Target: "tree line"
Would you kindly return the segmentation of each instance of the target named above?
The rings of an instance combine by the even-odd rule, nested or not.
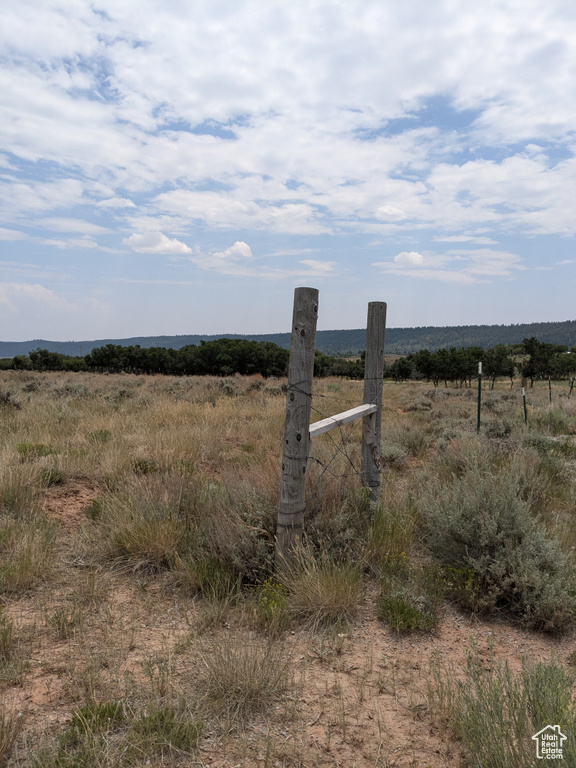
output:
[[[259,374],[265,377],[284,377],[288,372],[289,351],[273,343],[224,338],[176,349],[161,347],[120,346],[110,343],[94,349],[85,356],[77,357],[41,349],[0,361],[0,368],[43,371],[84,371],[106,373],[231,376],[237,373],[244,375]],[[566,379],[576,373],[576,347],[569,351],[566,346],[542,342],[531,336],[518,345],[507,346],[499,344],[488,350],[478,347],[442,349],[432,352],[427,349],[399,358],[386,366],[384,377],[400,381],[411,379],[426,379],[436,386],[440,383],[469,386],[477,375],[479,361],[483,366],[483,376],[491,381],[493,387],[497,378],[508,378],[512,381],[519,374],[533,385],[535,380]],[[364,351],[358,359],[348,359],[316,351],[314,373],[315,377],[338,376],[362,380],[364,373]]]
[[[259,374],[265,377],[285,377],[288,371],[289,351],[273,343],[224,338],[176,349],[161,347],[143,348],[139,345],[123,346],[110,343],[94,349],[86,356],[72,356],[43,349],[39,349],[1,361],[1,367],[20,370],[51,371],[82,371],[106,373],[157,374],[172,375],[209,375],[222,376]],[[364,369],[363,361],[347,360],[317,351],[315,357],[315,376],[342,376],[352,378],[362,378]]]
[[[507,346],[500,344],[488,350],[475,346],[464,348],[441,349],[434,352],[424,349],[396,360],[386,368],[386,376],[401,382],[410,379],[424,379],[430,381],[436,386],[441,382],[448,386],[448,383],[457,383],[461,386],[471,385],[472,379],[478,375],[478,363],[482,362],[482,377],[489,379],[493,388],[497,378],[509,378],[512,384],[515,376],[519,374],[533,386],[534,381],[552,379],[556,380],[567,379],[576,373],[576,347],[568,350],[566,346],[543,342],[532,337],[523,340],[521,344]]]

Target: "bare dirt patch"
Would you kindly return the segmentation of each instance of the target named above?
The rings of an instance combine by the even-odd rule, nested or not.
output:
[[[564,661],[575,647],[575,636],[553,637],[526,632],[503,622],[477,620],[447,605],[435,632],[398,635],[376,617],[376,595],[368,595],[356,621],[342,631],[307,632],[296,627],[281,639],[290,660],[292,676],[288,694],[268,716],[251,721],[246,728],[226,733],[207,720],[196,754],[177,763],[182,766],[306,768],[310,766],[372,768],[458,768],[467,764],[458,742],[440,729],[426,703],[433,659],[442,664],[448,676],[463,675],[468,649],[476,648],[481,659],[505,659],[514,671],[520,670],[524,656],[540,661],[555,653]],[[206,606],[202,600],[176,598],[157,581],[124,574],[98,574],[105,582],[105,598],[99,603],[88,600],[85,574],[80,568],[72,581],[50,591],[50,608],[46,607],[41,589],[35,601],[22,597],[6,607],[18,623],[36,616],[36,635],[28,673],[20,685],[4,692],[4,697],[25,714],[31,739],[40,727],[55,735],[67,727],[72,710],[88,700],[108,700],[134,696],[146,686],[167,684],[192,700],[198,694],[199,656],[226,634],[239,644],[263,638],[251,625],[244,606],[235,608],[205,630]],[[64,640],[47,618],[59,607],[70,605],[73,597],[82,607],[82,620]]]
[[[72,479],[54,485],[47,489],[43,503],[42,509],[47,516],[57,521],[64,527],[70,529],[78,528],[83,518],[86,506],[99,495],[100,489],[92,482],[86,479]]]

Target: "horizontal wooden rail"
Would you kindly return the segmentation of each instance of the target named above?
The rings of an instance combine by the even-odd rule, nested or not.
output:
[[[357,419],[362,418],[376,412],[379,407],[375,404],[364,404],[327,418],[310,425],[309,430],[310,438],[313,438],[330,430],[336,427],[344,425]]]

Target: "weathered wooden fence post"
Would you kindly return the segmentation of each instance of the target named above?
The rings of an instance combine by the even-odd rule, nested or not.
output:
[[[384,363],[384,351],[387,303],[383,302],[369,302],[368,307],[363,403],[368,404],[373,404],[377,405],[377,410],[363,418],[362,463],[362,473],[364,485],[368,488],[371,500],[378,501],[380,492],[380,447],[382,398]]]
[[[276,564],[289,563],[296,548],[301,544],[305,504],[306,474],[310,440],[309,432],[314,365],[316,328],[318,312],[318,290],[313,288],[296,288],[294,296],[294,302],[288,382],[280,496],[276,540]]]

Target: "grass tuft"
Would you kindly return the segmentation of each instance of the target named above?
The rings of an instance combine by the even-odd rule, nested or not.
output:
[[[363,591],[363,574],[354,564],[334,562],[326,556],[320,556],[317,560],[308,550],[302,549],[298,554],[293,565],[280,573],[280,580],[288,591],[288,606],[293,618],[311,629],[350,620],[355,614],[359,605]]]
[[[284,693],[288,686],[288,658],[282,646],[273,641],[262,642],[254,640],[248,641],[228,635],[214,641],[209,651],[205,652],[201,657],[205,667],[205,695],[207,703],[227,727],[243,725],[252,717],[267,711]]]
[[[35,515],[21,518],[0,517],[0,592],[14,593],[29,589],[38,582],[48,577],[54,565],[53,556],[56,534],[56,526],[44,517]]]
[[[0,703],[0,768],[7,768],[10,758],[13,752],[19,734],[23,724],[23,717],[17,713],[7,711],[4,703]]]
[[[454,670],[448,671],[440,666],[437,661],[433,663],[428,693],[429,707],[437,721],[454,732],[463,743],[474,765],[495,768],[519,768],[536,764],[536,746],[531,737],[547,725],[559,724],[564,735],[568,737],[564,744],[563,765],[574,765],[576,758],[576,715],[571,704],[571,697],[574,675],[555,659],[536,663],[525,661],[520,674],[514,675],[506,662],[485,664],[474,649],[470,649],[464,679],[459,679]]]

